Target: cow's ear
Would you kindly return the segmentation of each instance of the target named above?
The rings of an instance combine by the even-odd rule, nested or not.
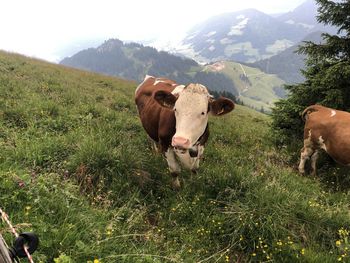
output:
[[[212,99],[209,103],[209,108],[211,113],[216,116],[220,116],[230,112],[234,109],[234,105],[233,101],[229,99],[224,97],[220,97],[220,98],[213,100]]]
[[[161,106],[172,109],[174,108],[177,97],[175,96],[171,93],[167,91],[161,90],[154,92],[154,98]]]

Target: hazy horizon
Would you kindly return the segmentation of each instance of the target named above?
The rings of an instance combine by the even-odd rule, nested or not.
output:
[[[82,44],[95,46],[110,38],[117,38],[124,41],[133,41],[137,42],[158,39],[170,41],[178,39],[193,26],[211,17],[224,13],[238,11],[249,8],[253,8],[268,14],[285,13],[293,10],[306,0],[289,0],[285,1],[269,0],[264,1],[250,0],[235,2],[224,0],[210,1],[206,0],[199,3],[181,0],[165,4],[165,1],[155,0],[144,2],[130,0],[122,4],[111,0],[98,0],[55,1],[34,0],[29,2],[22,0],[0,3],[3,13],[0,19],[0,23],[5,26],[0,27],[0,49],[54,62],[58,62],[62,54],[72,52],[76,49],[83,48]]]

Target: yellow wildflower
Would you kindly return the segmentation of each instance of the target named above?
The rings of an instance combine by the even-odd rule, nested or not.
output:
[[[341,241],[339,240],[336,241],[336,246],[340,246],[341,245]]]

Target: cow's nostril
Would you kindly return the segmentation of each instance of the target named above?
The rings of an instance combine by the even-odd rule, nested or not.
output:
[[[193,158],[198,156],[198,150],[194,150],[190,148],[189,151],[190,156]]]

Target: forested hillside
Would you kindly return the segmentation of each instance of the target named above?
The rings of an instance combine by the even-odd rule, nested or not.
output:
[[[201,83],[210,89],[217,92],[225,91],[237,95],[238,93],[232,81],[223,75],[210,72],[203,72],[202,67],[193,60],[172,55],[163,51],[158,51],[154,48],[145,46],[135,43],[124,43],[117,39],[110,39],[97,48],[92,48],[81,51],[69,58],[63,59],[60,64],[113,76],[123,77],[122,78],[134,80],[139,82],[143,80],[146,74],[156,76],[160,76],[169,78],[181,83]]]

